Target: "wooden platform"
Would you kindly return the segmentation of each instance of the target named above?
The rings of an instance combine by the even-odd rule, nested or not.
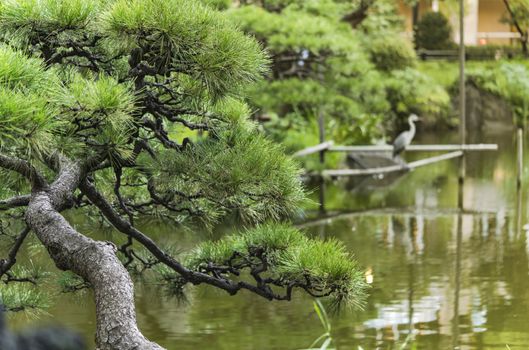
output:
[[[498,144],[449,144],[445,145],[433,144],[431,145],[411,145],[406,147],[405,151],[419,152],[449,152],[443,154],[430,157],[408,163],[396,163],[393,165],[361,169],[328,169],[321,171],[321,175],[334,177],[341,176],[364,176],[381,174],[395,172],[403,172],[438,162],[461,157],[468,151],[493,151],[498,150]],[[388,154],[388,160],[392,160],[391,154],[393,150],[393,145],[369,145],[347,146],[334,146],[333,141],[327,141],[300,151],[292,155],[295,157],[301,157],[316,153],[326,152],[369,153]]]
[[[381,174],[393,172],[406,171],[438,162],[463,156],[463,151],[456,151],[441,155],[427,158],[419,160],[405,164],[400,164],[389,166],[365,169],[344,169],[328,170],[324,170],[320,173],[324,176],[360,176]]]

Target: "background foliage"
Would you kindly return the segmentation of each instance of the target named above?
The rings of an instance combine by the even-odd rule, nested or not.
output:
[[[267,80],[255,84],[248,90],[250,103],[256,120],[262,122],[262,127],[276,140],[284,143],[289,151],[293,151],[318,143],[317,119],[322,114],[325,119],[327,138],[342,144],[369,143],[392,139],[410,112],[428,115],[443,116],[441,124],[445,123],[444,116],[449,106],[449,98],[446,92],[416,69],[417,58],[410,42],[400,35],[404,23],[392,1],[380,1],[370,2],[358,1],[348,2],[336,0],[310,1],[277,0],[268,2],[248,1],[232,4],[226,12],[227,16],[245,31],[255,36],[269,52],[272,64]]]
[[[441,12],[427,12],[419,20],[415,29],[415,43],[418,48],[430,50],[441,50],[455,48],[455,45],[452,41],[452,29],[448,20]]]

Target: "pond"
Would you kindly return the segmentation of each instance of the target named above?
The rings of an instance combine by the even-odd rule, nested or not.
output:
[[[417,169],[385,187],[376,187],[376,182],[365,182],[355,189],[348,181],[328,182],[325,187],[325,214],[317,214],[317,202],[313,203],[299,224],[309,235],[321,237],[336,237],[344,242],[360,263],[371,286],[365,311],[344,311],[330,317],[335,344],[338,349],[399,349],[411,333],[413,349],[507,349],[528,349],[529,343],[529,241],[523,228],[527,217],[527,195],[516,191],[515,141],[513,133],[496,135],[481,135],[479,142],[499,143],[500,151],[475,153],[467,156],[467,174],[462,191],[463,209],[458,209],[458,160],[451,160]],[[188,303],[182,303],[170,297],[156,284],[138,281],[136,302],[140,327],[145,335],[168,349],[305,349],[324,331],[312,307],[312,299],[298,292],[292,302],[270,302],[245,292],[233,297],[209,287],[192,288],[188,294]],[[60,294],[48,310],[49,314],[32,320],[22,315],[11,316],[11,327],[21,328],[29,325],[59,323],[80,331],[92,345],[95,328],[94,306],[90,294]],[[145,230],[176,244],[179,249],[188,249],[207,236],[175,231],[170,225],[153,222],[143,223]],[[449,138],[427,135],[416,143],[454,142]],[[77,216],[75,220],[79,230],[98,230]],[[407,160],[425,157],[424,153],[406,154]],[[316,201],[319,197],[317,187],[310,196]],[[100,239],[109,233],[98,233]]]

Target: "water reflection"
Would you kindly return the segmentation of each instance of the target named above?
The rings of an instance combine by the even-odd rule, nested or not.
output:
[[[527,264],[519,264],[520,260],[527,262],[527,250],[512,249],[521,243],[525,244],[525,237],[509,238],[511,222],[500,215],[491,213],[478,215],[461,214],[426,218],[422,216],[400,215],[385,216],[381,221],[379,216],[359,216],[329,224],[327,230],[342,233],[345,220],[351,225],[375,228],[375,236],[368,246],[367,250],[357,254],[360,261],[369,262],[369,270],[373,277],[373,288],[367,317],[359,317],[360,325],[356,325],[356,332],[374,339],[370,342],[366,340],[359,343],[369,348],[391,344],[413,332],[420,349],[444,349],[449,348],[474,349],[488,348],[479,345],[485,337],[504,333],[505,322],[513,316],[504,308],[515,302],[524,307],[525,314],[518,309],[519,321],[529,321],[525,299],[514,296],[512,291],[519,289],[512,277],[527,278]],[[341,236],[352,248],[366,241],[366,237]],[[524,331],[524,347],[528,344],[529,335]],[[505,343],[513,344],[513,340],[505,339]],[[509,270],[522,268],[521,273]],[[489,313],[495,316],[489,319]]]
[[[345,182],[344,188],[354,195],[348,198],[338,193],[327,197],[328,214],[325,218],[316,218],[304,223],[304,227],[325,224],[327,232],[334,232],[356,252],[358,259],[366,265],[373,280],[373,292],[370,299],[368,317],[359,317],[361,323],[354,326],[358,338],[363,340],[348,345],[360,344],[365,348],[390,348],[411,333],[415,335],[416,347],[427,349],[471,349],[506,348],[506,343],[512,348],[529,348],[529,329],[520,329],[519,325],[529,321],[526,288],[528,273],[527,259],[528,251],[527,232],[523,229],[525,220],[523,192],[515,190],[514,154],[510,150],[509,140],[498,139],[503,151],[490,157],[468,156],[468,176],[463,186],[457,186],[457,163],[438,165],[436,170],[422,170],[409,174],[394,187],[374,192],[351,187],[351,181]],[[348,224],[357,237],[344,233]],[[331,207],[349,209],[331,211]],[[371,235],[357,234],[368,230]]]
[[[527,223],[527,197],[516,191],[515,156],[511,134],[479,141],[500,143],[500,153],[470,154],[467,158],[467,176],[463,188],[458,185],[457,161],[444,162],[411,172],[390,186],[373,190],[363,188],[350,191],[346,182],[326,183],[325,214],[319,213],[319,191],[314,192],[314,205],[299,224],[311,235],[323,238],[335,237],[343,241],[365,269],[365,276],[372,286],[366,309],[357,313],[346,312],[333,316],[331,321],[338,350],[356,350],[359,345],[366,349],[396,349],[413,333],[415,349],[505,349],[507,344],[513,349],[529,349],[529,241],[524,227]],[[191,289],[189,304],[181,304],[166,296],[156,284],[138,283],[136,301],[140,325],[146,335],[169,349],[286,349],[306,348],[321,332],[321,326],[312,309],[311,298],[298,294],[291,303],[268,302],[248,293],[233,297],[206,287]],[[94,331],[93,307],[90,296],[60,296],[61,303],[51,308],[49,316],[37,322],[47,323],[57,321],[83,331],[90,340]],[[205,238],[188,233],[176,233],[170,225],[149,223],[145,229],[185,250]],[[76,225],[86,233],[93,224],[84,224],[80,217]],[[15,319],[15,326],[19,327],[28,323],[27,319]],[[422,140],[440,143],[444,140]]]

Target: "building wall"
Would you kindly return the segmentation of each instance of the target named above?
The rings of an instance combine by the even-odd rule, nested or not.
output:
[[[496,35],[491,33],[510,33],[511,29],[509,25],[501,22],[502,17],[507,16],[507,12],[504,4],[502,0],[480,0],[479,7],[478,36],[478,44],[505,44],[510,43],[512,39],[506,38],[495,38]]]
[[[517,34],[513,32],[508,24],[499,22],[506,13],[506,11],[502,0],[466,0],[465,37],[465,44],[470,45],[499,44],[507,44],[512,43]],[[400,13],[405,17],[405,30],[408,37],[413,38],[412,19],[412,8],[404,4],[403,0],[398,0],[398,6]],[[453,13],[447,17],[452,25],[454,36],[454,41],[459,43],[459,22],[458,13]],[[421,0],[419,6],[419,16],[427,12],[432,10],[432,4],[433,0]],[[442,4],[442,0],[438,2]]]
[[[464,43],[467,45],[478,45],[478,35],[477,37],[478,30],[479,14],[480,0],[465,0],[465,14]],[[450,20],[454,33],[454,40],[456,43],[460,43],[459,28],[459,17],[457,13],[450,16]]]
[[[405,29],[406,33],[412,36],[413,30],[412,24],[413,14],[413,9],[409,6],[405,4],[403,0],[398,0],[398,6],[400,13],[404,16],[405,20]],[[420,0],[419,7],[419,18],[425,13],[431,11],[432,5],[432,0]]]
[[[404,17],[405,25],[405,32],[407,33],[411,33],[412,31],[412,9],[408,6],[404,4],[403,0],[399,0],[398,3],[398,7],[400,14]]]

